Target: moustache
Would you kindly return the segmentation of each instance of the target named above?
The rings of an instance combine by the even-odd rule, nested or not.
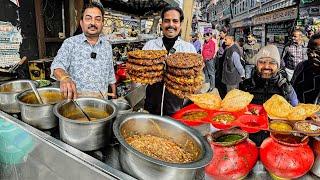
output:
[[[89,25],[88,27],[89,29],[92,28],[99,29],[94,25]]]
[[[261,71],[271,71],[272,72],[274,70],[270,69],[261,69]]]
[[[168,26],[167,28],[166,26],[166,30],[172,29],[176,30],[178,29],[172,26]]]

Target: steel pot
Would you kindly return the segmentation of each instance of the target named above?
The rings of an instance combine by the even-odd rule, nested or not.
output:
[[[181,179],[185,180],[188,179],[195,179],[197,172],[203,170],[203,167],[207,165],[210,161],[212,156],[212,151],[207,141],[195,130],[184,125],[183,124],[168,117],[163,117],[155,115],[142,113],[131,113],[120,117],[114,122],[113,129],[115,135],[121,145],[119,159],[123,170],[127,173],[139,179],[172,179],[176,180]],[[171,139],[181,145],[187,145],[186,149],[193,149],[198,155],[196,159],[189,163],[170,163],[158,160],[145,155],[136,150],[128,144],[124,138],[128,136],[131,132],[142,134],[150,134],[162,137],[166,137]]]
[[[18,80],[14,81],[10,81],[0,85],[0,109],[8,113],[19,113],[20,111],[19,105],[16,99],[16,97],[19,93],[31,88],[30,83],[32,83],[32,81],[28,80]]]
[[[133,109],[127,100],[123,99],[124,98],[120,98],[118,99],[112,99],[111,101],[117,106],[118,110],[118,116],[119,116],[130,113],[134,110]]]
[[[63,100],[63,96],[61,95],[60,90],[59,88],[54,88],[46,87],[44,88],[39,88],[37,89],[41,97],[44,102],[44,104],[39,104],[34,93],[31,89],[18,94],[16,97],[17,101],[19,104],[21,112],[21,119],[28,124],[29,124],[39,129],[50,129],[56,127],[58,123],[57,119],[53,113],[53,108],[55,104]]]
[[[102,118],[97,116],[97,119],[92,121],[83,121],[72,119],[70,119],[71,115],[76,112],[81,113],[75,106],[71,101],[66,100],[55,105],[54,109],[54,113],[59,119],[59,127],[60,137],[63,141],[72,146],[80,150],[85,151],[89,151],[96,150],[103,147],[108,143],[111,138],[112,134],[112,125],[113,121],[117,114],[117,108],[115,104],[110,101],[105,100],[91,97],[83,97],[75,100],[83,110],[85,110],[92,118],[92,115],[86,111],[86,108],[95,108],[99,112],[104,112],[108,114],[108,116]]]

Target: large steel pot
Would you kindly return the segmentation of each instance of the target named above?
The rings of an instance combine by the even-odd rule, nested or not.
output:
[[[43,88],[39,88],[37,89],[44,103],[45,104],[39,104],[34,93],[31,89],[18,94],[16,97],[20,107],[21,113],[21,119],[28,124],[29,124],[39,129],[50,129],[56,127],[58,123],[57,119],[53,113],[53,108],[55,104],[63,100],[63,97],[61,93],[59,88],[56,88],[47,87]]]
[[[69,118],[71,114],[77,113],[81,113],[75,106],[73,102],[66,100],[62,102],[55,105],[54,109],[54,113],[59,119],[59,126],[60,136],[63,141],[72,146],[80,150],[85,151],[89,151],[96,150],[103,147],[110,141],[112,134],[112,125],[113,121],[117,114],[117,108],[115,104],[110,101],[105,100],[91,97],[83,97],[75,100],[84,111],[88,107],[97,109],[97,112],[102,111],[108,113],[108,117],[95,117],[98,119],[91,121],[82,121]],[[95,116],[90,114],[90,112],[87,112],[90,117]]]
[[[210,162],[212,155],[212,151],[207,141],[195,130],[183,124],[168,117],[163,117],[155,115],[142,113],[131,113],[120,117],[114,122],[113,129],[115,135],[121,145],[119,158],[123,170],[127,173],[139,179],[172,179],[176,180],[180,179],[184,180],[196,178],[196,173],[201,170]],[[158,160],[145,155],[136,150],[126,142],[125,137],[129,136],[133,133],[146,134],[151,134],[157,136],[169,138],[181,145],[187,145],[186,149],[192,149],[198,153],[199,153],[196,159],[189,163],[170,163]]]
[[[20,111],[19,105],[16,99],[16,97],[19,93],[31,88],[30,83],[32,83],[32,81],[28,80],[18,80],[14,81],[10,81],[0,85],[0,109],[8,113],[19,113]]]

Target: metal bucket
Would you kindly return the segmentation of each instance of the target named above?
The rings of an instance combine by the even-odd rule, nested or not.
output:
[[[68,144],[80,150],[85,151],[90,151],[99,149],[103,147],[110,141],[112,134],[112,125],[113,121],[117,114],[117,108],[115,104],[110,101],[103,100],[96,98],[89,97],[85,98],[79,98],[75,100],[79,105],[91,118],[96,116],[97,120],[88,121],[84,121],[75,119],[71,119],[71,117],[83,116],[79,110],[75,106],[71,101],[66,100],[62,102],[55,105],[54,109],[54,113],[59,119],[59,130],[61,139]],[[93,108],[97,110],[97,112],[104,112],[109,115],[105,117],[99,117],[100,115],[87,111],[86,108]]]
[[[19,113],[20,111],[19,105],[16,99],[16,96],[20,93],[26,90],[31,88],[30,83],[32,83],[32,81],[28,80],[17,80],[15,81],[11,81],[0,85],[0,109],[8,113]]]
[[[21,117],[24,122],[39,129],[50,129],[56,127],[58,123],[57,119],[53,113],[53,108],[55,104],[63,100],[63,97],[60,92],[59,88],[44,87],[46,88],[39,88],[37,89],[41,97],[44,102],[44,104],[39,104],[36,98],[34,93],[31,89],[18,94],[17,96],[17,100],[19,104],[21,111]]]

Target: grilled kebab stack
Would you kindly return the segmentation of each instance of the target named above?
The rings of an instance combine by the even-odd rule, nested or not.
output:
[[[177,96],[181,98],[186,98],[187,95],[196,93],[199,89],[200,91],[204,79],[202,71],[204,64],[201,55],[193,53],[176,53],[166,58],[167,70],[164,78],[166,87],[168,91]]]
[[[138,50],[134,51],[128,52],[128,61],[126,65],[127,67],[127,72],[129,75],[132,81],[139,83],[146,84],[153,84],[157,82],[159,82],[163,80],[164,65],[164,59],[168,51],[164,50]]]

